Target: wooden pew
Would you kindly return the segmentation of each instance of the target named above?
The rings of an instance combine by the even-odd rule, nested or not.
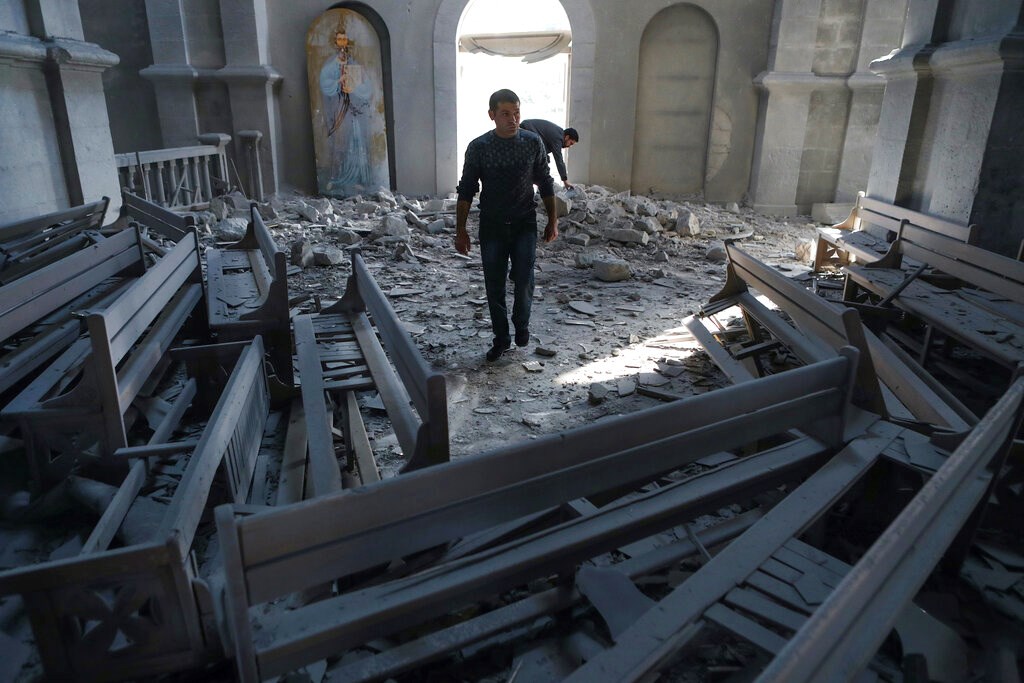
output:
[[[188,669],[214,660],[217,655],[216,628],[204,622],[199,599],[207,590],[199,577],[193,550],[199,524],[211,493],[211,485],[218,470],[224,471],[231,500],[244,505],[268,415],[269,398],[262,341],[258,336],[241,353],[197,443],[164,443],[194,394],[195,381],[190,382],[149,446],[121,448],[114,457],[133,461],[129,473],[78,556],[0,573],[0,595],[22,595],[30,619],[40,657],[49,680],[101,681],[134,679]],[[146,458],[174,455],[189,459],[151,540],[115,548],[108,547],[148,479]]]
[[[275,371],[280,381],[289,387],[292,383],[292,356],[287,281],[287,261],[285,253],[275,243],[254,202],[250,210],[250,219],[244,239],[221,248],[206,249],[207,277],[207,312],[210,328],[217,340],[226,342],[244,340],[258,334],[265,338]]]
[[[68,255],[99,238],[97,231],[101,228],[109,201],[106,196],[99,201],[29,219],[0,225],[0,284],[6,284],[22,276]]]
[[[79,461],[109,461],[115,450],[128,445],[125,415],[150,376],[161,364],[166,352],[202,297],[198,239],[193,231],[117,297],[110,305],[84,314],[89,335],[76,341],[25,388],[3,409],[3,417],[17,420],[26,445],[33,477],[40,482],[54,481],[66,476]],[[68,389],[67,378],[76,378]]]
[[[339,301],[311,318],[315,345],[298,346],[300,366],[313,374],[319,366],[324,377],[323,389],[339,396],[339,403],[345,410],[350,455],[365,464],[364,469],[369,473],[372,455],[368,459],[361,435],[361,422],[352,392],[377,388],[406,459],[405,471],[445,462],[449,459],[447,400],[444,374],[431,369],[415,345],[367,267],[358,250],[352,250],[352,270],[344,295]],[[296,343],[311,341],[307,332],[304,337],[296,327]]]
[[[680,519],[681,510],[697,511],[741,490],[776,485],[806,473],[863,428],[848,402],[857,355],[851,348],[839,356],[790,372],[589,425],[528,443],[511,445],[493,452],[408,473],[351,491],[345,491],[273,511],[239,516],[231,505],[217,507],[216,516],[225,565],[224,620],[241,681],[263,680],[446,611],[487,591],[499,591],[551,570],[551,562],[570,564],[654,531],[655,520]],[[589,494],[644,483],[709,454],[748,444],[770,435],[786,434],[793,428],[807,435],[772,449],[766,460],[706,481],[694,488],[672,487],[670,496],[652,496],[643,516],[625,504],[587,522],[584,530],[565,529],[511,557],[486,553],[452,563],[452,573],[430,572],[372,590],[330,598],[278,616],[249,608]]]
[[[844,299],[854,301],[866,290],[912,315],[933,330],[938,331],[1010,368],[1024,360],[1024,263],[968,244],[934,231],[908,224],[903,227],[884,258],[863,266],[846,266],[847,286],[844,292]],[[926,281],[928,276],[920,269],[910,273],[902,268],[907,259],[942,272],[946,279],[955,277],[956,283],[943,282],[941,287]],[[931,344],[930,331],[922,346],[919,362],[925,366]]]
[[[910,225],[946,236],[967,245],[975,241],[978,228],[974,225],[967,226],[868,197],[860,191],[856,204],[846,220],[829,228],[817,228],[818,238],[813,271],[819,272],[826,263],[836,267],[849,264],[852,255],[859,265],[876,261],[884,256],[903,226]]]
[[[862,325],[857,311],[823,299],[745,252],[734,244],[727,244],[727,281],[722,290],[712,297],[700,316],[686,324],[706,345],[713,359],[726,355],[720,366],[733,362],[723,348],[706,332],[702,316],[734,304],[775,334],[780,335],[791,350],[807,364],[846,346],[852,346],[862,352],[853,402],[861,407],[886,417],[907,412],[915,419],[944,430],[963,433],[977,422],[977,418],[922,368],[890,346]],[[794,340],[789,326],[754,297],[751,288],[762,294],[790,317],[803,334]]]
[[[53,263],[40,268],[0,287],[0,341],[16,347],[0,356],[0,395],[10,389],[74,342],[79,337],[81,322],[72,317],[71,311],[91,306],[103,306],[106,297],[114,296],[130,279],[141,275],[146,271],[139,233],[134,230],[125,230],[104,240],[86,246]]]

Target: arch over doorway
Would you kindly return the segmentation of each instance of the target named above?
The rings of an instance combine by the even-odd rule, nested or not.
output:
[[[718,31],[713,19],[705,10],[690,4],[679,4],[665,8],[653,16],[642,34],[639,57],[636,116],[631,186],[633,192],[675,195],[692,195],[704,191],[710,127],[719,44]]]
[[[438,194],[453,191],[458,181],[456,170],[458,161],[457,128],[456,44],[460,20],[469,0],[442,0],[435,19],[433,44],[434,74],[435,174]],[[589,0],[560,0],[568,16],[572,29],[572,64],[570,72],[569,115],[571,124],[585,136],[592,120],[593,76],[596,34],[595,22]],[[589,144],[581,144],[573,147],[574,178],[585,180],[589,170]]]

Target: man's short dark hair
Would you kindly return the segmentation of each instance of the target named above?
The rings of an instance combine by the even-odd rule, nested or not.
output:
[[[520,104],[520,100],[516,93],[509,89],[501,89],[491,94],[489,102],[489,111],[496,111],[498,107],[501,103]]]
[[[579,136],[578,131],[574,128],[569,128],[564,129],[564,135],[568,135],[574,142],[579,142]]]

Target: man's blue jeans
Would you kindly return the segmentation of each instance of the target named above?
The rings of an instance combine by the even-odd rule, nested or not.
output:
[[[511,270],[511,278],[514,283],[512,322],[518,332],[528,330],[534,286],[534,268],[537,237],[537,224],[535,214],[526,218],[507,222],[481,219],[480,228],[480,245],[485,285],[495,345],[506,346],[511,345],[506,300],[506,282]]]

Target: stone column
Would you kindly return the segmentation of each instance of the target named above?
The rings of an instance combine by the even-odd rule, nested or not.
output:
[[[120,203],[120,193],[101,75],[104,70],[118,63],[118,56],[94,44],[85,42],[77,2],[73,0],[31,0],[24,4],[33,38],[21,37],[21,58],[36,64],[43,71],[69,204],[76,205],[97,200],[106,195],[111,201],[107,215],[110,223],[116,218]],[[52,206],[49,211],[64,207]],[[15,203],[20,203],[17,198],[10,198]]]
[[[259,155],[236,154],[234,158],[243,160],[244,168],[239,170],[243,177],[262,178],[262,192],[274,193],[278,192],[278,149],[281,133],[274,88],[281,80],[280,74],[269,65],[268,26],[266,0],[221,0],[220,6],[226,65],[214,75],[227,84],[230,100],[235,138],[239,140],[242,130],[250,133],[247,139],[259,146]],[[260,169],[249,169],[248,165],[252,159],[259,159]],[[254,131],[262,132],[262,139],[251,135]]]
[[[154,64],[140,71],[141,75],[153,82],[164,146],[170,147],[194,145],[197,136],[200,132],[194,90],[199,71],[189,63],[185,30],[183,0],[146,0],[146,12]]]
[[[933,47],[931,43],[939,0],[911,1],[900,49],[872,62],[870,69],[885,78],[886,83],[867,188],[868,196],[895,203],[905,203],[911,193],[910,186],[921,146],[921,136],[927,120],[931,82],[929,60]]]
[[[902,48],[886,58],[872,62],[872,69],[885,76],[887,83],[868,191],[873,196],[955,221],[979,225],[977,245],[1015,257],[1024,235],[1024,205],[1019,188],[1019,178],[1024,176],[1024,141],[1019,134],[1024,108],[1024,6],[1020,1],[1001,3],[965,0],[954,5],[936,0],[911,0]]]
[[[872,165],[872,158],[885,88],[885,78],[870,71],[871,62],[889,53],[900,46],[906,12],[906,0],[868,0],[865,10],[856,70],[848,79],[847,84],[851,92],[851,101],[835,199],[838,203],[852,206],[859,191],[865,190]]]
[[[755,84],[763,90],[763,114],[756,147],[750,187],[750,193],[755,211],[773,215],[796,215],[797,209],[796,198],[808,119],[810,94],[818,85],[818,79],[811,71],[814,59],[822,0],[784,0],[777,8],[773,53],[770,58],[770,69],[756,77]]]

